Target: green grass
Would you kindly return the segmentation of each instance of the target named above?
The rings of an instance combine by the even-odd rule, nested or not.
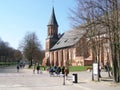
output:
[[[85,71],[89,68],[92,68],[92,66],[69,66],[69,71],[73,72],[76,71]]]
[[[85,71],[89,68],[92,68],[92,66],[69,66],[69,70],[70,72],[81,71]],[[40,69],[44,71],[44,70],[48,70],[46,69],[50,67],[47,66],[43,67],[45,66],[40,66]],[[30,68],[28,69],[33,69],[33,66]]]
[[[7,65],[14,65],[18,63],[16,62],[0,62],[0,66],[1,66],[4,65],[2,66]]]

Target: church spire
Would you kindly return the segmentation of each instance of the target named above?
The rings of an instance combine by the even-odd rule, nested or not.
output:
[[[53,6],[52,12],[49,23],[48,22],[48,26],[49,26],[53,25],[58,27],[58,25],[55,15],[54,8]]]

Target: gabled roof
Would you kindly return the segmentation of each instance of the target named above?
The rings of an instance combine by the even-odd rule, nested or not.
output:
[[[85,30],[71,30],[64,33],[64,34],[54,46],[49,50],[52,50],[50,51],[55,50],[68,47],[75,45],[85,33]]]
[[[53,6],[52,12],[49,23],[48,22],[48,26],[51,25],[59,26],[58,25],[55,15],[54,8]]]

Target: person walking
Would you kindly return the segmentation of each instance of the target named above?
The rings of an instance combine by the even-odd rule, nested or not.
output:
[[[61,70],[62,70],[62,74],[64,77],[65,72],[63,71],[65,71],[65,67],[63,66]]]
[[[68,66],[67,68],[66,66],[64,72],[66,77],[67,75],[68,77],[69,71]]]
[[[60,76],[61,68],[59,66],[56,71],[57,76]]]
[[[19,68],[20,68],[18,64],[17,66],[17,72],[19,72]]]
[[[35,74],[36,64],[34,64],[33,67],[33,74]]]
[[[39,74],[40,68],[39,63],[37,66],[37,74]]]

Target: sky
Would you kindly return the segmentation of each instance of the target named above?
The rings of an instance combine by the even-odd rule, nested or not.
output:
[[[71,24],[69,17],[70,11],[69,9],[74,7],[75,1],[75,0],[0,0],[0,38],[4,41],[9,43],[10,47],[12,47],[16,49],[18,49],[19,46],[25,36],[27,32],[35,32],[38,38],[41,43],[43,49],[45,49],[45,40],[47,36],[47,25],[49,21],[52,11],[52,7],[54,6],[56,18],[59,26],[58,31],[59,29],[59,33],[62,33],[66,31],[71,29]],[[52,2],[54,1],[54,3]]]

